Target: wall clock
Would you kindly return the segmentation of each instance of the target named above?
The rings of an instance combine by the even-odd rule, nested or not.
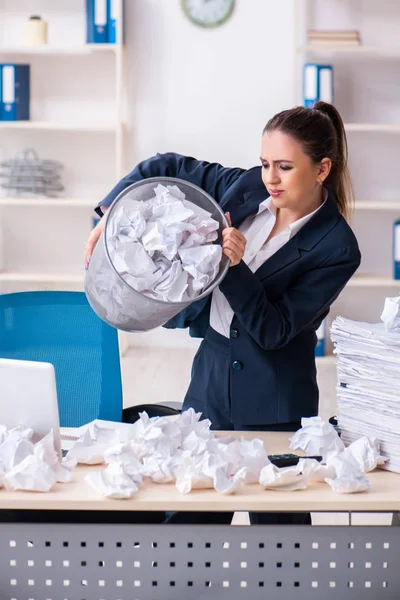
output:
[[[192,22],[203,27],[215,27],[220,25],[226,21],[233,11],[235,0],[181,0],[182,7],[185,13]]]

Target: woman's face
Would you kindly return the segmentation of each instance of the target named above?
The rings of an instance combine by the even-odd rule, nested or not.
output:
[[[263,134],[261,152],[262,174],[263,182],[272,198],[274,205],[278,208],[287,208],[293,210],[300,210],[307,207],[317,201],[321,202],[321,184],[330,172],[330,159],[325,159],[317,164],[313,163],[310,157],[304,153],[301,144],[289,135],[275,130]]]

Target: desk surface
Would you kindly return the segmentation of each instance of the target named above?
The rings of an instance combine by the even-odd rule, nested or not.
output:
[[[92,466],[79,466],[74,470],[72,483],[58,484],[48,493],[0,491],[0,509],[51,510],[112,510],[157,511],[169,510],[192,511],[310,511],[360,511],[371,512],[400,511],[400,474],[377,470],[367,475],[371,482],[371,488],[369,492],[357,494],[335,494],[327,483],[313,483],[306,490],[287,492],[265,490],[258,484],[246,486],[237,494],[228,496],[221,495],[213,490],[195,490],[186,495],[181,495],[173,483],[160,485],[147,481],[143,483],[135,496],[128,500],[116,500],[103,498],[83,480],[88,471],[104,467]],[[269,454],[289,452],[289,438],[292,434],[283,433],[235,432],[238,437],[242,435],[248,439],[256,437],[263,439]],[[233,431],[220,434],[232,436]]]

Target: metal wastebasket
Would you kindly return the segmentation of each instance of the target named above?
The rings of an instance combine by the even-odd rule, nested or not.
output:
[[[223,253],[217,276],[203,292],[190,301],[176,302],[168,302],[152,298],[132,288],[119,273],[111,259],[107,232],[111,229],[117,210],[122,206],[129,209],[129,205],[138,201],[145,202],[154,197],[154,191],[158,184],[165,186],[177,186],[184,193],[187,200],[205,210],[219,223],[218,237],[215,243],[222,244],[222,230],[228,223],[224,213],[212,197],[196,185],[177,178],[165,177],[156,177],[140,181],[126,188],[114,201],[107,212],[104,230],[94,250],[85,278],[84,288],[88,301],[99,317],[112,326],[128,332],[151,330],[165,323],[192,303],[210,294],[221,283],[231,263]]]

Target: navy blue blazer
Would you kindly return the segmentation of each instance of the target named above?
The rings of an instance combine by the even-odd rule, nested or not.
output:
[[[316,330],[329,311],[330,306],[359,266],[361,257],[355,235],[338,210],[333,194],[329,192],[327,201],[300,231],[253,273],[243,261],[230,269],[220,287],[234,312],[231,328],[230,349],[231,364],[237,360],[243,363],[243,370],[231,369],[230,378],[232,421],[255,425],[299,421],[301,417],[315,415],[318,411],[318,396],[315,361]],[[261,166],[248,169],[230,168],[171,153],[159,154],[141,163],[116,185],[95,210],[101,215],[100,205],[109,206],[119,193],[133,183],[146,178],[158,176],[178,177],[197,185],[210,194],[231,217],[233,227],[239,227],[246,217],[256,213],[259,205],[269,195],[261,179]],[[209,321],[211,296],[192,304],[163,326],[170,328],[188,328],[193,337],[204,337]]]

